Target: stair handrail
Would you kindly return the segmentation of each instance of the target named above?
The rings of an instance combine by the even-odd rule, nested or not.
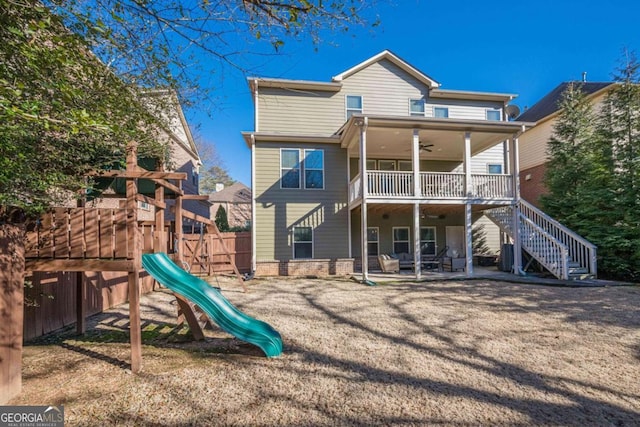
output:
[[[551,217],[538,208],[520,198],[520,212],[523,213],[523,210],[532,212],[534,213],[545,221],[547,225],[554,227],[559,234],[563,234],[569,237],[584,247],[585,247],[588,253],[588,265],[583,266],[588,268],[590,273],[596,276],[597,274],[597,246],[568,228],[564,225]],[[546,231],[545,226],[535,221],[533,222]],[[531,219],[531,215],[525,214],[525,217]],[[556,240],[558,237],[553,236],[553,233],[550,233]],[[581,257],[576,257],[578,262]],[[569,247],[567,247],[568,253],[570,253]]]
[[[543,265],[558,277],[567,280],[569,279],[568,258],[569,251],[566,245],[560,242],[553,236],[533,221],[520,212],[519,217],[522,222],[532,225],[534,230],[544,237],[547,242],[549,242],[558,249],[561,255],[560,258],[561,269],[559,270],[551,263],[547,262],[547,257],[541,254],[537,254]],[[526,249],[533,250],[532,246],[527,244],[527,240],[521,238],[521,244]],[[520,234],[523,235],[521,226],[520,228]]]

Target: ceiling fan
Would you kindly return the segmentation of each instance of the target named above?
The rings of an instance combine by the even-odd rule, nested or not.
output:
[[[432,152],[431,146],[432,147],[435,145],[432,143],[425,143],[419,142],[419,150],[427,152]]]
[[[432,147],[435,145],[432,143],[427,143],[420,141],[419,142],[419,149],[420,151],[429,152],[429,153],[432,152]],[[411,151],[411,149],[409,149],[405,151]]]

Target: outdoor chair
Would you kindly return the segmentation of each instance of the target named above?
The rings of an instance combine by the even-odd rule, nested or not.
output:
[[[400,264],[399,260],[388,255],[383,254],[378,256],[379,265],[383,273],[395,273],[399,272],[400,268]]]

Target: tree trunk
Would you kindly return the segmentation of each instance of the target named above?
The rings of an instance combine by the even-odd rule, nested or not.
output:
[[[22,382],[21,377],[22,347],[23,342],[24,278],[25,260],[24,255],[24,227],[10,224],[0,224],[0,404],[4,404],[21,391]]]

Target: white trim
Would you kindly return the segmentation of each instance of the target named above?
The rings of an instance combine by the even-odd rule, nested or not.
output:
[[[408,104],[409,112],[409,116],[414,117],[426,117],[426,100],[422,97],[418,98],[409,98],[409,106]],[[412,101],[421,101],[422,103],[422,114],[418,114],[419,112],[414,113],[411,108],[412,106]]]
[[[422,237],[422,230],[425,229],[433,229],[434,243],[434,253],[432,254],[426,254],[429,255],[436,255],[438,251],[437,238],[437,227],[435,226],[420,226],[420,252],[422,256],[422,248],[423,242],[431,242],[431,240],[423,240]]]
[[[292,248],[292,259],[314,259],[315,257],[314,242],[315,238],[314,234],[314,230],[313,226],[303,225],[292,226],[291,238]],[[311,258],[295,258],[295,247],[296,243],[311,243]],[[295,228],[309,228],[311,231],[311,241],[305,241],[295,242]]]
[[[370,227],[369,225],[367,228],[367,245],[374,242],[368,240],[368,231],[369,229],[373,229],[377,230],[377,239],[375,242],[377,246],[377,250],[375,254],[376,256],[379,255],[380,255],[380,231],[378,226]],[[368,255],[370,255],[368,250]]]
[[[488,121],[501,121],[502,115],[502,110],[498,108],[486,108],[485,111],[485,119]],[[491,119],[489,119],[489,112],[494,112],[498,113],[498,118],[497,120]]]
[[[364,110],[364,98],[362,95],[352,94],[345,94],[344,102],[345,110],[345,120],[348,120],[350,118],[349,111],[351,110],[353,111],[351,115],[356,114],[363,114]],[[360,99],[360,105],[361,103],[360,111],[355,111],[355,109],[351,108],[348,107],[348,98],[351,97],[359,97]]]
[[[435,105],[433,105],[432,108],[432,116],[433,118],[442,119],[449,119],[449,106]],[[446,110],[446,117],[436,117],[436,111],[437,109]]]
[[[252,267],[252,272],[255,272],[257,268],[257,257],[256,250],[257,246],[256,239],[257,235],[256,208],[256,185],[255,162],[256,158],[255,151],[255,138],[252,134],[251,139],[251,187],[252,191],[251,202],[251,225],[252,247],[251,261]]]
[[[380,61],[386,59],[393,63],[397,66],[410,74],[426,85],[431,89],[439,87],[441,85],[434,80],[388,50],[384,50],[378,54],[362,62],[339,74],[333,77],[331,81],[339,82],[353,74],[367,67],[372,64]]]
[[[302,163],[300,157],[301,149],[297,148],[290,148],[280,147],[279,170],[280,171],[279,178],[279,183],[280,189],[285,190],[298,190],[302,189]],[[296,151],[298,152],[298,170],[299,172],[298,187],[282,187],[282,178],[283,177],[282,173],[283,169],[282,164],[282,156],[283,150]]]
[[[307,149],[302,149],[303,154],[302,159],[301,177],[303,184],[305,190],[325,190],[325,162],[324,149],[318,148],[309,148]],[[322,187],[318,188],[310,187],[312,188],[307,188],[306,175],[307,168],[306,163],[306,153],[309,151],[317,151],[321,152],[322,156],[322,169],[312,168],[308,170],[315,171],[321,170],[322,174]]]
[[[401,243],[407,242],[408,246],[408,250],[411,250],[411,226],[396,226],[392,227],[392,245],[393,253],[397,253],[395,250],[395,246],[396,242]],[[397,229],[407,229],[408,240],[407,241],[401,240],[396,241],[395,238],[395,230]]]

